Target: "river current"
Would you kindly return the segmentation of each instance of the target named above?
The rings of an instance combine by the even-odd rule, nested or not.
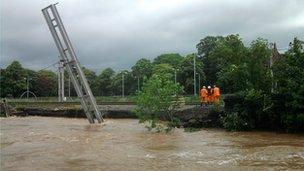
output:
[[[82,119],[45,117],[13,117],[9,118],[1,118],[1,170],[19,170],[23,171],[42,170],[246,170],[304,170],[304,135],[290,134],[279,134],[272,132],[230,132],[220,129],[203,129],[199,131],[190,133],[186,132],[182,129],[176,129],[171,133],[154,133],[147,131],[147,129],[135,119],[107,119],[105,123],[101,124],[90,125],[87,120]]]

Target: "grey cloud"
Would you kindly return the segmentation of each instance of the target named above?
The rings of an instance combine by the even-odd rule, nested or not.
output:
[[[277,42],[279,47],[286,47],[295,35],[304,40],[304,1],[298,0],[272,0],[266,1],[260,0],[250,1],[232,0],[207,1],[193,0],[155,0],[151,1],[145,0],[140,1],[124,0],[102,1],[69,0],[60,2],[58,9],[80,60],[83,65],[96,71],[109,67],[116,69],[128,69],[141,57],[153,58],[160,54],[169,52],[180,53],[184,55],[196,51],[195,46],[202,37],[209,35],[223,35],[239,33],[247,45],[258,37],[266,38],[271,42]],[[16,0],[3,0],[1,12],[2,19],[1,28],[2,32],[1,39],[1,67],[4,67],[13,60],[20,60],[24,66],[34,69],[40,69],[56,61],[58,53],[41,13],[41,9],[56,1],[40,1],[30,0],[26,1]]]

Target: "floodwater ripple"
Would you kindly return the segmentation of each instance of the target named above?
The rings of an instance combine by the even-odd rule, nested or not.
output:
[[[85,119],[60,118],[46,117],[14,117],[10,118],[1,118],[1,170],[20,170],[24,171],[29,170],[242,170],[247,169],[251,170],[304,169],[304,136],[295,134],[280,134],[269,132],[229,132],[219,129],[205,129],[197,132],[189,133],[185,132],[181,129],[177,129],[173,132],[168,134],[162,133],[153,133],[149,132],[135,119],[109,119],[104,124],[89,125]]]

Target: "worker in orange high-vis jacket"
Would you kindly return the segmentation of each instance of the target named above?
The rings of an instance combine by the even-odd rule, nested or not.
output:
[[[213,87],[213,100],[215,103],[219,103],[220,99],[220,90],[215,84]]]
[[[213,90],[210,85],[209,87],[208,85],[207,90],[207,96],[206,100],[208,104],[212,103],[213,101]]]
[[[205,86],[203,86],[203,87],[200,91],[201,107],[203,104],[206,105],[207,101],[208,92]]]

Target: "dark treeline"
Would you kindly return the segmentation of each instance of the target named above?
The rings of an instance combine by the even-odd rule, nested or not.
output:
[[[211,85],[216,84],[221,87],[223,93],[233,93],[251,89],[261,90],[264,92],[270,92],[273,84],[274,77],[272,77],[269,62],[272,55],[272,50],[269,44],[266,40],[259,38],[251,42],[250,46],[246,47],[238,35],[230,35],[226,36],[208,36],[200,40],[197,46],[197,53],[190,54],[185,56],[175,53],[164,54],[157,56],[152,62],[148,59],[144,58],[139,59],[130,70],[116,72],[111,68],[107,68],[103,70],[98,74],[86,68],[83,69],[94,95],[99,96],[122,95],[122,75],[124,75],[125,96],[135,94],[136,90],[143,85],[144,80],[148,79],[151,75],[159,70],[166,72],[170,72],[176,76],[177,82],[183,86],[185,94],[193,94],[193,59],[196,58],[196,76],[197,90],[199,90],[199,85]],[[29,89],[38,96],[57,96],[57,74],[49,70],[34,71],[29,69],[23,68],[18,61],[14,61],[6,68],[1,70],[1,97],[18,97],[26,90],[27,84],[27,80],[29,77]],[[283,56],[288,56],[293,55],[294,47],[291,42],[290,48]],[[68,75],[66,74],[65,80],[66,94],[68,91]],[[75,92],[72,85],[71,95],[76,96]],[[299,50],[302,51],[302,44],[300,44]],[[295,42],[300,41],[295,38]]]
[[[193,58],[196,58],[196,69],[198,74],[200,75],[202,85],[205,80],[204,74],[202,69],[203,67],[202,63],[195,54],[191,54],[184,57],[176,53],[172,53],[168,54],[163,54],[157,57],[152,62],[148,59],[144,58],[139,59],[131,69],[132,70],[123,70],[116,73],[111,67],[103,69],[98,75],[93,71],[83,67],[83,70],[85,75],[95,96],[111,96],[122,95],[122,80],[124,80],[124,95],[135,95],[137,90],[141,89],[144,82],[151,77],[153,73],[160,72],[176,74],[177,81],[185,87],[185,92],[190,94],[193,93]],[[1,97],[9,97],[18,98],[23,92],[27,90],[27,78],[28,80],[29,90],[34,93],[39,97],[57,96],[58,86],[58,77],[57,73],[50,70],[42,70],[36,71],[24,68],[22,66],[19,61],[14,61],[4,69],[1,69],[1,78],[0,82],[1,88]],[[67,96],[70,88],[71,96],[76,96],[76,92],[73,88],[73,85],[69,86],[69,77],[66,71],[65,73],[65,95]],[[197,87],[199,84],[197,80]],[[175,80],[175,77],[171,79]]]
[[[251,42],[249,46],[245,46],[239,35],[230,35],[226,36],[208,36],[200,40],[196,47],[198,52],[183,56],[176,53],[163,54],[158,56],[152,61],[145,58],[139,59],[130,70],[126,70],[117,72],[110,68],[106,68],[98,74],[84,67],[84,71],[94,95],[99,96],[122,95],[122,74],[124,78],[125,95],[132,95],[155,73],[171,73],[171,75],[176,75],[176,81],[182,86],[185,94],[193,94],[193,69],[194,57],[196,61],[196,75],[198,91],[200,85],[211,85],[215,84],[219,86],[224,94],[236,94],[240,100],[235,108],[223,118],[224,127],[231,130],[243,130],[264,128],[281,129],[293,131],[304,129],[304,62],[303,41],[296,38],[289,44],[288,50],[281,54],[276,50],[275,45],[271,44],[264,39],[259,38]],[[19,97],[26,90],[27,84],[27,78],[29,78],[29,89],[38,96],[57,96],[57,74],[48,70],[35,71],[23,68],[19,62],[15,61],[4,69],[1,69],[0,85],[1,93],[1,97]],[[66,94],[68,91],[68,77],[66,73]],[[76,95],[72,88],[71,96]],[[175,80],[174,76],[171,80]]]

